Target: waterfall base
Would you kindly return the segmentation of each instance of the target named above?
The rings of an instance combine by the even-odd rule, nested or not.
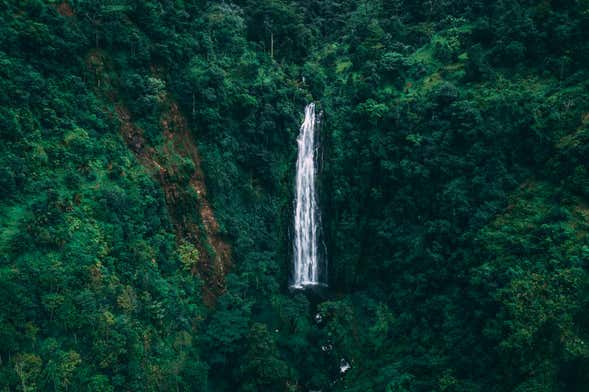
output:
[[[328,285],[324,283],[316,282],[312,282],[308,281],[310,282],[302,282],[294,284],[291,284],[289,287],[292,289],[298,290],[302,290],[310,288],[323,287],[328,287]]]

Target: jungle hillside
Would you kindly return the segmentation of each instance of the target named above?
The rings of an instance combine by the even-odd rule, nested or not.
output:
[[[206,392],[581,392],[589,390],[589,0],[0,0],[0,391],[99,392],[201,391]],[[301,237],[322,255],[321,285],[312,288],[292,284]],[[298,203],[311,203],[312,214],[312,242],[300,236]],[[301,155],[303,132],[315,143]]]

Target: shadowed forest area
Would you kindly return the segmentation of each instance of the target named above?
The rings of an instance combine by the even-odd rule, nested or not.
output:
[[[587,391],[589,378],[589,0],[248,0],[222,1],[186,0],[0,0],[0,391],[185,391],[524,392]],[[297,138],[306,106],[313,101],[321,115],[317,184],[328,264],[328,287],[317,291],[288,289],[293,269],[293,205]]]

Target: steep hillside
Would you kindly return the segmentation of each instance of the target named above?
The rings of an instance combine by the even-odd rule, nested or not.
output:
[[[21,391],[518,391],[584,391],[589,381],[589,278],[589,152],[589,3],[585,1],[435,1],[132,0],[0,1],[0,272],[0,390]],[[328,289],[291,290],[293,195],[298,132],[305,106],[312,101],[321,113],[317,185],[328,261]]]
[[[207,190],[200,156],[187,123],[176,102],[171,99],[165,89],[164,82],[155,75],[150,77],[149,82],[157,87],[154,97],[160,111],[159,126],[161,133],[155,140],[159,143],[152,145],[147,141],[143,130],[134,123],[132,116],[121,96],[119,76],[113,68],[112,61],[105,52],[91,50],[86,61],[90,74],[95,78],[94,83],[97,94],[114,107],[114,112],[120,122],[120,132],[128,147],[136,156],[148,173],[156,179],[164,192],[168,213],[174,227],[184,267],[194,274],[199,272],[206,282],[203,286],[205,303],[213,305],[215,298],[224,291],[224,277],[230,265],[230,248],[219,232],[219,226],[207,197]]]

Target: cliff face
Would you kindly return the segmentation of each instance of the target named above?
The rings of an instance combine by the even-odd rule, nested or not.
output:
[[[206,283],[203,287],[205,300],[208,304],[212,304],[215,298],[223,293],[225,285],[224,278],[231,265],[231,249],[229,244],[223,237],[207,194],[205,178],[201,163],[201,158],[186,120],[175,102],[166,96],[164,100],[166,108],[161,117],[161,126],[163,130],[165,145],[162,150],[167,156],[178,156],[185,160],[189,160],[194,169],[190,176],[188,184],[183,187],[169,180],[174,177],[174,167],[169,167],[159,171],[159,180],[165,192],[167,204],[176,229],[177,238],[189,241],[198,246],[202,260],[201,264],[196,268],[203,276]],[[184,211],[193,208],[197,209],[200,220],[196,221]],[[191,197],[192,192],[192,198],[196,203],[187,202]],[[164,156],[163,161],[171,161]]]
[[[86,62],[97,93],[105,100],[105,104],[114,107],[114,114],[120,125],[120,134],[128,147],[148,173],[157,181],[163,190],[168,213],[174,228],[178,244],[189,243],[198,249],[198,259],[191,265],[191,272],[199,274],[204,279],[203,296],[205,303],[212,306],[218,296],[224,292],[225,283],[224,278],[231,264],[231,248],[220,232],[219,226],[207,195],[207,188],[201,162],[201,158],[192,133],[184,116],[176,103],[164,89],[158,92],[157,100],[159,119],[155,126],[159,133],[153,139],[160,143],[154,145],[146,139],[143,129],[135,123],[119,89],[119,77],[106,52],[93,49],[88,55]],[[155,67],[151,67],[155,77],[156,72]]]

